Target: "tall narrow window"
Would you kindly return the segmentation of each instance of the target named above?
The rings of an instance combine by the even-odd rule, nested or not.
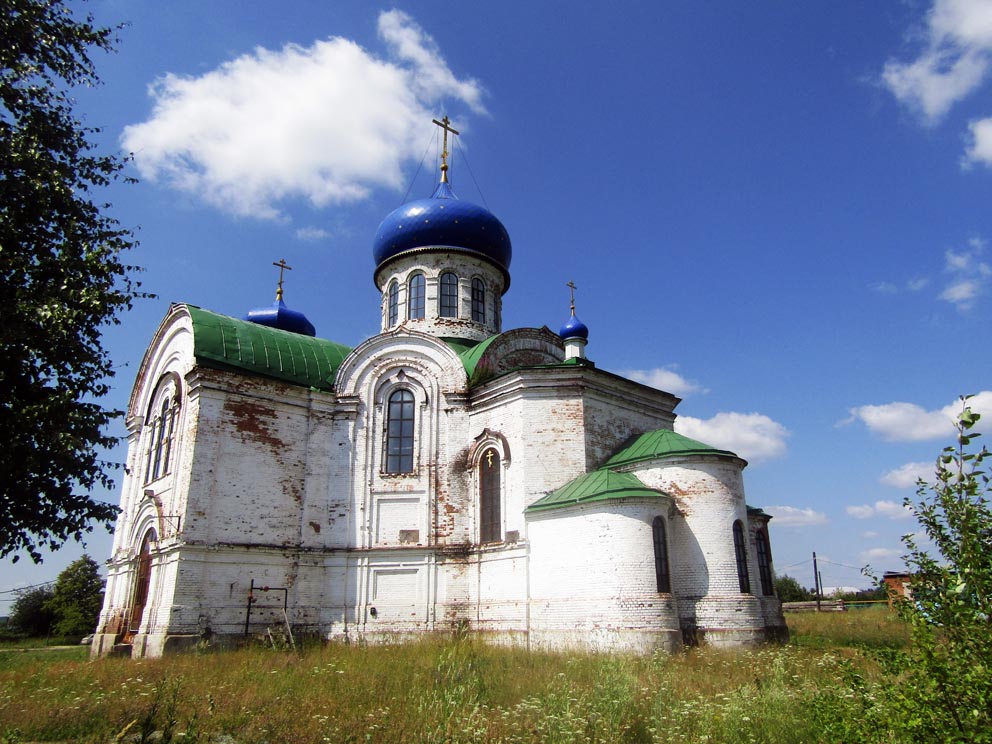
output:
[[[481,456],[479,467],[480,503],[480,542],[485,543],[498,542],[502,540],[501,510],[501,469],[499,452],[492,448],[488,448]]]
[[[398,320],[398,295],[399,291],[397,282],[395,280],[390,283],[388,291],[388,327],[395,326]]]
[[[485,323],[486,319],[485,302],[486,296],[485,283],[479,278],[472,279],[472,320],[476,322]]]
[[[408,295],[407,299],[408,307],[408,319],[423,319],[425,314],[425,278],[423,274],[417,274],[410,278],[408,285]]]
[[[769,596],[774,594],[774,584],[771,569],[771,558],[767,534],[765,527],[760,527],[755,536],[755,540],[761,588],[764,595]]]
[[[161,384],[153,400],[153,406],[146,434],[148,445],[145,467],[145,483],[151,482],[171,472],[171,458],[173,453],[179,407],[178,400],[178,392],[172,379],[167,376]]]
[[[746,551],[746,547],[742,523],[739,520],[734,522],[733,529],[734,544],[740,593],[751,593]]]
[[[668,558],[667,537],[664,519],[659,516],[653,520],[652,525],[655,562],[657,591],[661,593],[671,593],[670,567]]]
[[[413,471],[414,453],[414,414],[415,398],[409,390],[400,389],[391,394],[388,401],[385,472],[392,474],[409,473]]]
[[[134,634],[139,630],[149,592],[152,556],[151,555],[151,545],[157,538],[155,530],[151,529],[146,534],[142,542],[138,557],[132,599],[132,605],[127,629],[130,634]]]
[[[458,313],[458,278],[454,273],[446,272],[441,275],[440,282],[439,313],[440,317],[457,317]]]

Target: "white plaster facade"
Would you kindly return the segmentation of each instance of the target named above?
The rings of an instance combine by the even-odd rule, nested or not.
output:
[[[745,506],[741,458],[673,434],[677,397],[598,369],[582,355],[586,341],[568,343],[546,328],[501,331],[501,302],[510,277],[493,258],[438,245],[387,259],[376,271],[383,332],[352,349],[182,305],[169,309],[141,364],[128,410],[129,452],[105,600],[92,652],[155,656],[196,643],[235,641],[288,619],[293,628],[331,639],[375,639],[459,628],[507,643],[647,652],[699,642],[734,644],[777,638],[786,633],[779,602],[773,593],[765,514]],[[457,316],[439,314],[439,277],[447,270],[458,275]],[[407,319],[407,286],[415,273],[425,275],[425,317]],[[473,317],[473,277],[486,285],[485,318]],[[389,286],[398,286],[396,318],[390,319]]]

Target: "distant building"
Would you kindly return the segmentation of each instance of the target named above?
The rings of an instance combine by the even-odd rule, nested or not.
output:
[[[887,590],[890,606],[893,601],[906,598],[912,598],[912,593],[911,584],[912,574],[896,572],[885,572],[883,576],[883,582]]]
[[[504,642],[554,648],[676,650],[684,643],[745,644],[787,635],[780,604],[775,594],[766,512],[745,505],[741,457],[675,433],[677,397],[597,368],[585,355],[589,332],[573,310],[557,335],[546,327],[502,330],[502,298],[510,283],[511,242],[501,222],[486,209],[457,198],[448,184],[446,161],[433,196],[406,204],[384,218],[373,243],[382,332],[352,348],[318,337],[308,319],[284,304],[281,277],[275,305],[236,319],[183,303],[170,308],[144,356],[128,407],[129,451],[105,599],[92,652],[154,656],[204,640],[229,641],[283,622],[330,639],[379,639],[460,628]]]

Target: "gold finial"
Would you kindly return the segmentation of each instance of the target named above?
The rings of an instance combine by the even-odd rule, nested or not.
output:
[[[441,183],[448,183],[447,172],[449,167],[447,163],[448,151],[447,152],[448,133],[450,132],[455,135],[461,134],[460,132],[451,127],[449,118],[445,115],[442,120],[432,119],[433,123],[444,129],[443,145],[441,157],[442,158],[441,173]]]
[[[285,259],[280,259],[280,262],[274,262],[271,264],[280,268],[280,274],[277,287],[276,300],[280,302],[283,298],[283,276],[285,270],[292,270],[292,267],[286,264]]]
[[[575,305],[574,294],[577,287],[571,279],[566,285],[570,290],[570,308],[571,316],[575,317]]]

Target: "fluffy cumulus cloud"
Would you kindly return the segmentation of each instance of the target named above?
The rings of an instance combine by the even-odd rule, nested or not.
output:
[[[930,481],[934,480],[934,462],[910,462],[887,472],[880,477],[879,482],[884,485],[900,488],[915,488],[919,480]]]
[[[661,367],[647,370],[625,370],[620,374],[636,381],[681,397],[699,392],[706,393],[706,389],[697,383],[689,380],[677,373],[674,368]]]
[[[945,251],[945,274],[949,277],[940,298],[955,305],[959,310],[966,311],[970,310],[992,280],[992,266],[985,260],[986,242],[980,238],[975,237],[969,240],[966,247],[958,251],[952,250]]]
[[[879,517],[896,520],[906,519],[912,517],[912,512],[901,503],[888,500],[878,500],[872,505],[853,505],[846,507],[847,514],[857,519],[866,519]]]
[[[310,226],[312,227],[304,227],[300,228],[295,231],[295,237],[299,240],[309,242],[314,242],[324,240],[330,237],[330,233],[326,229]]]
[[[776,527],[805,527],[826,524],[828,520],[825,514],[809,508],[800,508],[789,506],[770,506],[762,508],[774,518]]]
[[[861,559],[867,561],[885,559],[897,559],[901,557],[904,552],[902,549],[876,547],[861,552]]]
[[[475,79],[458,79],[448,67],[435,41],[406,14],[394,9],[380,14],[377,28],[387,50],[385,58],[373,54],[348,39],[333,37],[307,47],[290,44],[278,50],[258,48],[198,77],[167,74],[149,87],[154,107],[149,120],[126,127],[122,136],[123,147],[133,152],[141,176],[190,193],[231,214],[277,219],[281,200],[303,197],[317,206],[363,199],[373,187],[401,188],[403,163],[415,161],[422,153],[434,107],[439,101],[460,102],[476,112],[483,112],[483,89]]]
[[[955,401],[937,410],[928,410],[916,404],[905,402],[896,402],[879,405],[866,405],[850,409],[850,416],[843,424],[859,421],[863,423],[874,433],[889,441],[921,441],[946,437],[953,433],[956,416],[961,410],[961,401]],[[968,403],[973,410],[987,419],[992,418],[992,391],[982,391],[970,399]]]
[[[969,123],[968,146],[965,153],[964,160],[965,165],[979,164],[992,167],[992,117],[973,121]]]
[[[677,417],[675,424],[675,431],[686,436],[719,448],[728,450],[753,463],[782,456],[786,450],[786,442],[789,432],[784,426],[765,415],[756,413],[721,412],[709,419],[701,419],[685,416]]]
[[[927,121],[932,123],[940,119],[953,105],[973,92],[985,79],[992,65],[992,4],[985,0],[936,0],[927,15],[923,50],[914,61],[889,60],[882,73],[882,81],[898,100],[918,112]]]

